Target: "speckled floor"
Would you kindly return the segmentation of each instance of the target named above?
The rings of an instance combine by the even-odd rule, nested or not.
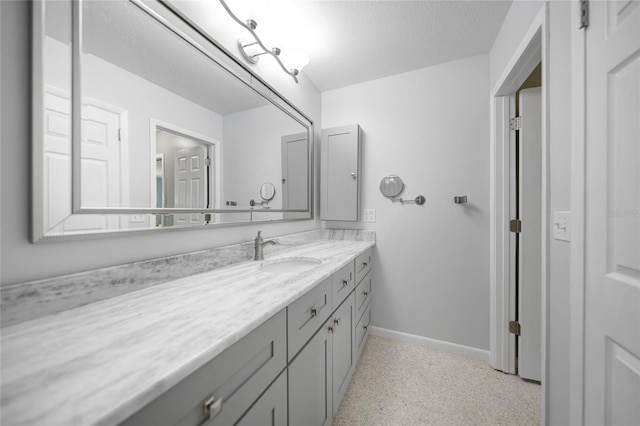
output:
[[[375,425],[539,425],[541,389],[539,384],[527,382],[518,377],[496,371],[485,362],[459,355],[442,352],[419,346],[370,335],[335,419],[334,426]]]

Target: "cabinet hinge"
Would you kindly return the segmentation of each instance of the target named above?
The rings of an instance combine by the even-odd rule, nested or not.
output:
[[[210,165],[211,167],[211,160],[210,158],[206,158],[205,161],[205,166],[209,167]]]
[[[586,28],[588,27],[589,23],[589,11],[588,0],[578,0],[580,3],[580,25],[579,29]]]
[[[122,141],[121,136],[121,128],[119,128],[118,131],[118,141]]]
[[[523,232],[522,231],[522,221],[518,219],[513,219],[515,220],[510,220],[509,224],[510,230],[510,232],[517,233]]]
[[[523,117],[519,116],[510,119],[510,130],[514,131],[519,130],[521,129],[522,123],[522,118]]]
[[[521,327],[518,321],[510,321],[509,324],[509,332],[518,336],[521,336]]]

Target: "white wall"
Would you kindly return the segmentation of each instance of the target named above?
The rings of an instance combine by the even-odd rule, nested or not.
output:
[[[489,57],[490,63],[490,85],[489,87],[493,89],[512,56],[534,19],[539,13],[545,1],[540,0],[514,0],[491,50]]]
[[[31,244],[29,240],[31,229],[31,186],[30,181],[31,107],[31,18],[29,2],[0,2],[1,13],[0,38],[2,44],[1,81],[2,122],[1,135],[2,155],[1,162],[2,203],[1,244],[2,262],[1,281],[3,285],[141,260],[252,240],[258,229],[262,229],[264,237],[318,228],[318,222],[314,220],[275,224],[244,225],[184,231],[153,231],[149,233],[90,240],[40,244]],[[320,127],[320,95],[316,88],[303,77],[298,85],[286,82],[265,72],[263,77],[293,102]]]
[[[322,93],[323,128],[359,123],[363,131],[362,207],[376,209],[376,223],[368,224],[337,223],[341,226],[363,226],[377,232],[374,311],[373,324],[378,327],[486,350],[489,346],[489,205],[489,122],[488,99],[489,64],[486,54]],[[379,192],[379,181],[389,173],[400,175],[406,185],[404,198],[413,198],[420,194],[426,197],[425,205],[392,203]],[[454,205],[454,195],[468,195],[469,204]],[[336,226],[334,222],[325,222],[326,227]]]
[[[572,29],[571,16],[571,2],[554,2],[549,2],[549,62],[546,77],[549,90],[549,121],[548,125],[549,137],[549,212],[570,210],[570,174],[571,67],[570,34]],[[549,247],[549,260],[550,280],[548,290],[548,322],[547,326],[549,343],[547,365],[547,373],[546,424],[569,424],[569,270],[570,244],[551,239]],[[491,75],[492,88],[503,72],[508,60],[513,56],[518,45],[543,6],[541,1],[519,1],[515,0],[490,53]],[[548,218],[549,227],[553,226],[552,218]]]

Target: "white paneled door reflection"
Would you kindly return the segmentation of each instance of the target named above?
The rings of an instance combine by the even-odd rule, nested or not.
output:
[[[175,159],[174,185],[175,191],[175,207],[180,208],[206,208],[207,182],[206,153],[206,148],[202,145],[189,148],[181,149],[176,152]],[[180,214],[176,216],[176,224],[181,225],[191,225],[204,223],[204,216],[201,214]]]
[[[44,231],[51,234],[109,230],[121,228],[119,216],[113,215],[71,215],[72,169],[71,113],[69,95],[52,87],[47,87],[44,105],[44,180],[43,185],[44,201]],[[85,102],[82,109],[81,142],[81,206],[88,208],[121,207],[122,199],[127,196],[126,181],[128,174],[127,164],[121,164],[122,151],[126,149],[121,130],[126,113],[115,108],[95,102]]]

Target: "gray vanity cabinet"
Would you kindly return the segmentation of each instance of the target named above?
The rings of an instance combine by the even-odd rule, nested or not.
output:
[[[140,425],[261,425],[322,426],[331,424],[347,388],[367,336],[371,315],[371,251],[370,249],[298,298],[281,311],[122,423],[127,426]]]
[[[333,391],[333,416],[336,414],[351,377],[356,360],[354,343],[355,337],[355,296],[352,291],[349,296],[334,313],[331,320],[333,330],[332,339],[333,369],[332,373]]]
[[[330,425],[333,417],[332,404],[332,363],[333,359],[332,346],[332,335],[331,328],[332,318],[330,318],[296,356],[288,367],[289,417],[289,425],[319,426]]]
[[[322,130],[321,151],[320,220],[359,221],[359,204],[361,181],[360,149],[361,131],[359,125],[355,124]]]

